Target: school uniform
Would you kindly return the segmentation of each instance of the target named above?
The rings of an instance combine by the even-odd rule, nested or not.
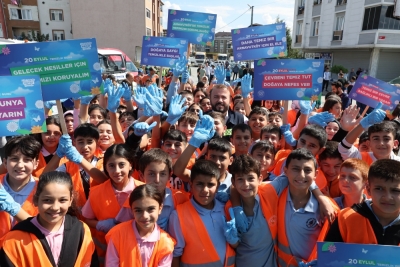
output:
[[[363,244],[373,244],[397,246],[400,246],[400,215],[388,225],[384,227],[379,223],[379,218],[374,213],[371,206],[373,200],[365,200],[363,203],[355,204],[350,208],[346,208],[339,213],[338,217],[331,226],[327,235],[324,241],[337,242],[341,242]]]
[[[225,217],[224,216],[224,204],[215,199],[214,206],[211,210],[206,209],[201,206],[192,198],[190,200],[178,206],[176,210],[172,212],[168,229],[170,234],[177,242],[174,249],[173,257],[181,257],[181,265],[186,267],[195,266],[234,266],[235,260],[235,252],[226,241],[224,234]]]
[[[21,205],[21,208],[25,210],[29,215],[34,216],[38,215],[38,209],[33,203],[33,197],[36,191],[37,181],[32,175],[29,181],[21,190],[17,192],[13,191],[7,181],[8,174],[4,174],[0,176],[0,183],[4,188],[12,197],[14,201]],[[0,239],[11,230],[11,228],[18,222],[14,218],[4,211],[0,211]]]
[[[34,266],[53,267],[60,266],[67,267],[90,266],[99,266],[97,256],[90,232],[89,227],[74,217],[67,214],[64,220],[64,227],[62,235],[62,243],[57,262],[55,260],[51,249],[44,233],[32,223],[33,218],[30,218],[17,224],[4,238],[0,252],[0,266],[5,267]]]
[[[337,197],[333,198],[333,199],[336,203],[340,209],[341,210],[343,210],[345,208],[344,205],[344,195]],[[367,200],[366,199],[366,195],[364,193],[363,195],[363,201]]]
[[[156,225],[153,231],[146,237],[141,237],[134,220],[131,220],[120,224],[111,229],[106,236],[107,243],[106,266],[135,267],[140,267],[144,266],[153,267],[170,267],[173,259],[172,254],[175,241],[165,232]]]

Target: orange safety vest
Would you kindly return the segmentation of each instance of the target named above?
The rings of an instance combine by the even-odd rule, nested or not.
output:
[[[114,218],[117,216],[121,208],[115,195],[111,182],[111,180],[107,180],[107,181],[99,185],[92,188],[89,197],[91,207],[95,216],[98,221]],[[92,228],[92,234],[93,240],[95,244],[100,263],[104,264],[107,245],[105,237],[106,233],[97,230]],[[135,181],[135,186],[142,184],[140,181]]]
[[[378,244],[375,234],[369,220],[368,219],[349,207],[344,209],[339,213],[338,217],[338,221],[339,229],[344,243],[370,244]]]
[[[44,250],[40,241],[34,234],[18,230],[15,230],[8,233],[3,243],[3,250],[10,260],[15,266],[33,266],[52,267],[52,265]],[[77,267],[83,267],[90,266],[94,249],[94,245],[90,233],[89,227],[83,223],[84,235],[83,241],[74,266]]]
[[[296,118],[298,111],[294,109],[290,109],[289,111],[288,109],[287,116],[287,123],[292,125],[291,126],[293,127],[296,120]]]
[[[285,215],[287,199],[288,193],[289,191],[287,187],[282,193],[279,199],[278,208],[278,243],[277,247],[278,255],[278,267],[293,267],[298,266],[298,261],[304,261],[309,262],[317,258],[317,248],[316,243],[308,259],[304,260],[292,255],[286,233],[286,226]],[[323,226],[317,239],[317,241],[324,241],[326,235],[329,229],[330,225],[327,219],[323,225]],[[337,211],[339,211],[339,208],[331,198],[331,202]]]
[[[39,153],[38,161],[38,165],[36,169],[32,172],[32,175],[39,178],[47,164],[44,157],[42,152]]]
[[[218,254],[210,238],[206,228],[202,222],[201,218],[196,210],[190,201],[185,202],[185,203],[178,205],[176,209],[185,243],[185,245],[181,259],[180,266],[183,267],[208,266],[212,267],[222,265]],[[223,267],[231,267],[235,266],[235,250],[226,242],[226,253]]]
[[[21,207],[23,209],[30,215],[35,217],[38,213],[38,209],[33,203],[33,197],[36,191],[37,184],[36,180],[35,185],[35,186]],[[10,216],[7,212],[3,211],[0,211],[0,239],[10,231],[12,227],[11,223]],[[0,175],[0,184],[3,184],[3,181],[6,174],[2,174],[4,175]]]
[[[340,197],[342,194],[340,190],[339,183],[339,178],[336,179],[331,182],[328,182],[329,192],[329,196],[332,198]]]
[[[368,166],[371,166],[373,162],[374,162],[369,153],[370,152],[361,152],[361,154],[362,160],[368,164]]]
[[[110,230],[106,236],[107,244],[111,238],[113,243],[118,253],[120,263],[118,267],[142,267],[141,254],[134,231],[132,227],[133,220],[121,223]],[[155,267],[159,266],[159,262],[166,256],[172,254],[173,250],[174,250],[175,240],[171,237],[166,232],[159,228],[160,232],[160,238],[154,245],[152,254],[149,262],[148,267]]]

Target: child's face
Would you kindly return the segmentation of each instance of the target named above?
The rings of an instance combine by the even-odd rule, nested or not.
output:
[[[104,120],[104,118],[100,111],[101,110],[95,109],[94,111],[93,109],[89,115],[90,116],[89,118],[89,122],[96,126],[100,121]]]
[[[195,95],[194,98],[194,102],[196,103],[200,103],[201,99],[202,99],[206,96],[205,95],[202,91],[198,91]]]
[[[297,148],[304,148],[308,150],[315,156],[322,152],[324,148],[321,148],[317,139],[311,136],[303,134],[303,135],[300,136],[297,143]]]
[[[167,184],[169,180],[171,174],[169,169],[165,163],[157,162],[151,162],[151,163],[147,165],[143,173],[139,172],[141,180],[148,184],[152,185],[157,188],[158,192],[164,193]]]
[[[311,160],[307,160],[303,159],[299,160],[295,159],[292,159],[288,167],[284,166],[284,171],[288,179],[290,187],[296,190],[308,190],[310,186],[314,180],[318,172],[315,169],[314,162]]]
[[[213,150],[208,149],[206,158],[216,163],[218,166],[220,170],[221,175],[223,175],[231,164],[232,164],[233,158],[232,160],[232,156],[230,156],[228,152],[225,152]]]
[[[134,117],[130,115],[124,115],[119,118],[119,122],[121,126],[123,132],[124,131],[134,122]]]
[[[270,124],[280,127],[283,125],[282,119],[278,116],[269,116],[269,124]]]
[[[275,150],[279,150],[281,147],[279,136],[277,133],[274,133],[264,132],[260,138],[260,140],[267,141],[269,141],[274,146]]]
[[[388,133],[383,131],[381,132],[371,133],[369,140],[367,141],[370,148],[374,155],[377,159],[385,159],[389,158],[392,151],[394,147],[398,145],[398,141],[394,139],[392,133]]]
[[[347,167],[342,167],[340,170],[339,183],[339,187],[342,194],[347,195],[361,195],[366,185],[362,178],[361,172],[357,169],[355,169]]]
[[[339,125],[335,122],[332,122],[328,123],[328,124],[325,129],[327,134],[328,140],[332,140],[333,136],[337,133],[339,129]]]
[[[19,151],[14,150],[11,155],[7,158],[6,158],[4,163],[5,163],[9,177],[9,179],[12,179],[18,183],[21,183],[28,182],[31,176],[32,172],[36,169],[38,165],[38,161],[37,159],[33,159],[29,157],[24,155]]]
[[[113,185],[125,185],[125,183],[127,183],[129,178],[129,174],[132,168],[132,166],[127,159],[119,156],[113,155],[108,160],[105,166]]]
[[[34,199],[34,204],[38,207],[39,213],[38,221],[43,227],[50,231],[57,230],[62,225],[63,219],[72,203],[71,193],[67,185],[61,183],[49,182],[43,189],[38,198],[39,199]]]
[[[194,99],[193,95],[189,94],[187,95],[185,95],[186,100],[185,105],[185,106],[189,106],[193,104],[194,100]]]
[[[144,197],[133,202],[131,206],[132,213],[135,219],[136,224],[140,234],[145,234],[153,231],[156,223],[160,214],[162,210],[162,205],[160,206],[158,202],[152,198],[148,197]]]
[[[360,142],[358,148],[359,152],[370,152],[369,142],[365,141],[364,140],[361,144]]]
[[[266,109],[271,109],[273,105],[273,101],[269,100],[266,100],[264,103],[266,104],[264,105]]]
[[[64,117],[64,118],[66,125],[68,133],[68,134],[72,134],[74,130],[73,124],[74,122],[73,116],[71,115],[67,116]]]
[[[178,141],[174,140],[166,139],[163,143],[162,147],[161,147],[164,152],[168,153],[172,160],[177,160],[182,153],[185,148],[186,148],[186,144],[183,142]]]
[[[98,125],[99,135],[99,139],[98,144],[103,148],[107,148],[114,144],[115,140],[112,130],[111,125],[104,123],[99,126]]]
[[[198,174],[191,182],[191,190],[194,200],[200,205],[204,208],[207,209],[211,210],[213,207],[214,203],[214,199],[217,191],[218,185],[219,184],[216,178],[206,175]]]
[[[378,217],[382,217],[386,218],[390,217],[395,218],[399,216],[400,210],[400,183],[395,181],[386,181],[383,179],[375,178],[369,179],[369,184],[367,187],[368,193],[371,197],[373,203],[372,208],[374,212]]]
[[[187,141],[191,141],[190,140],[193,134],[196,124],[197,123],[190,123],[187,121],[183,121],[179,123],[177,129],[183,132],[187,137]]]
[[[249,130],[242,131],[239,129],[233,133],[231,140],[231,141],[235,148],[235,153],[242,154],[248,154],[248,152],[252,142],[251,134]]]
[[[334,106],[328,111],[336,117],[334,118],[339,118],[341,114],[341,104],[338,103],[334,105]]]
[[[201,107],[204,113],[212,109],[212,107],[209,99],[205,99],[207,100],[203,100],[201,103]]]
[[[83,137],[79,136],[73,140],[75,141],[75,146],[78,151],[84,158],[90,162],[92,159],[96,150],[97,146],[97,140],[91,137]]]
[[[259,136],[260,133],[262,128],[265,127],[268,123],[268,121],[265,115],[259,114],[253,114],[249,119],[248,125],[251,127],[252,133],[258,136]]]
[[[274,159],[274,155],[269,151],[264,151],[264,150],[260,148],[256,148],[251,155],[252,157],[260,162],[261,172],[263,174],[263,178],[265,176],[268,171],[269,167],[273,165],[275,160]]]
[[[330,182],[338,178],[340,171],[340,167],[343,162],[343,160],[338,158],[327,158],[323,160],[319,160],[319,166],[321,170],[329,182]]]
[[[235,105],[234,110],[235,111],[240,113],[244,115],[246,115],[245,108],[244,110],[244,105],[243,103],[239,103]]]
[[[43,143],[43,146],[50,152],[54,152],[57,148],[61,134],[62,136],[59,126],[53,124],[49,124],[48,126],[47,124],[47,132],[41,134]]]
[[[234,184],[235,187],[242,198],[254,198],[257,194],[258,190],[258,186],[262,183],[262,178],[257,176],[257,174],[251,171],[250,173],[246,174],[237,174],[235,175]]]
[[[217,134],[222,137],[223,136],[226,129],[226,125],[222,124],[221,120],[219,119],[214,119],[214,123],[215,129]]]

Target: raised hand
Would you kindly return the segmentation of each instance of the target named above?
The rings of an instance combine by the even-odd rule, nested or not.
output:
[[[310,114],[310,112],[314,109],[316,102],[313,102],[311,105],[311,101],[305,100],[300,100],[299,102],[300,110],[302,114],[306,115]]]
[[[112,112],[115,113],[117,112],[118,107],[120,104],[120,99],[124,93],[124,88],[120,85],[119,87],[109,91],[107,106],[107,109]],[[129,87],[128,88],[129,90]]]
[[[161,114],[162,113],[163,103],[163,99],[164,95],[162,90],[157,88],[158,87],[153,87],[147,92],[146,96],[144,112],[145,117],[146,116],[156,116]]]
[[[251,88],[252,78],[253,77],[249,74],[246,74],[241,80],[241,86],[242,96],[245,98],[249,96],[249,94],[253,92],[254,90],[254,88]]]
[[[65,145],[65,155],[69,161],[79,164],[82,162],[83,158],[83,157],[72,144],[72,142],[67,142],[63,145]]]
[[[109,91],[112,91],[114,89],[114,85],[112,81],[108,78],[104,81],[104,94],[105,94],[109,95]]]
[[[150,125],[149,125],[145,122],[140,122],[135,124],[134,124],[133,128],[134,130],[134,134],[137,136],[142,136],[147,133],[151,131],[157,124],[157,122],[154,122]]]
[[[212,118],[208,115],[203,115],[203,113],[200,109],[199,118],[200,118],[195,127],[193,135],[189,142],[189,144],[195,147],[199,148],[201,144],[209,140],[214,136],[215,132],[214,119]]]
[[[350,131],[356,126],[358,125],[363,118],[363,117],[360,116],[357,120],[357,115],[359,115],[360,108],[359,108],[356,106],[349,106],[343,111],[340,123],[342,129],[349,132]]]
[[[224,67],[225,66],[218,65],[215,70],[216,83],[219,84],[224,84],[226,77],[226,71]]]
[[[190,75],[188,70],[187,67],[185,71],[183,71],[182,76],[182,84],[184,84],[188,82]]]
[[[167,116],[166,122],[172,125],[174,125],[179,119],[186,110],[189,107],[187,106],[182,106],[185,104],[186,98],[180,95],[177,95],[173,96],[169,107],[168,118]]]
[[[181,56],[177,61],[175,64],[175,68],[173,70],[173,76],[178,77],[187,69],[188,60],[187,60],[186,56]]]
[[[375,109],[369,114],[360,121],[360,125],[366,130],[367,129],[374,124],[375,124],[379,123],[383,121],[386,115],[385,111],[384,111],[380,108],[383,106],[382,102],[379,102]]]
[[[123,93],[123,99],[128,102],[129,101],[131,101],[132,95],[131,89],[130,88],[127,83],[123,83],[122,85]]]
[[[95,96],[93,95],[88,95],[86,96],[81,96],[80,98],[82,106],[83,105],[89,105],[91,101]]]
[[[326,127],[328,123],[334,120],[335,120],[335,116],[327,111],[324,112],[318,113],[312,116],[308,119],[309,124],[316,124],[322,127]]]
[[[293,147],[296,146],[297,142],[296,138],[295,140],[292,133],[290,130],[290,124],[285,124],[280,127],[281,131],[282,136],[283,135],[286,142],[288,144]]]
[[[59,140],[59,143],[56,151],[56,155],[61,158],[62,158],[66,155],[66,151],[72,146],[72,141],[69,135],[67,134],[63,134]]]

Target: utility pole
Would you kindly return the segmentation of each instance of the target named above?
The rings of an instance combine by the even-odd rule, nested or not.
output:
[[[253,12],[254,6],[250,6],[248,3],[248,5],[251,9],[251,26],[253,23]]]

